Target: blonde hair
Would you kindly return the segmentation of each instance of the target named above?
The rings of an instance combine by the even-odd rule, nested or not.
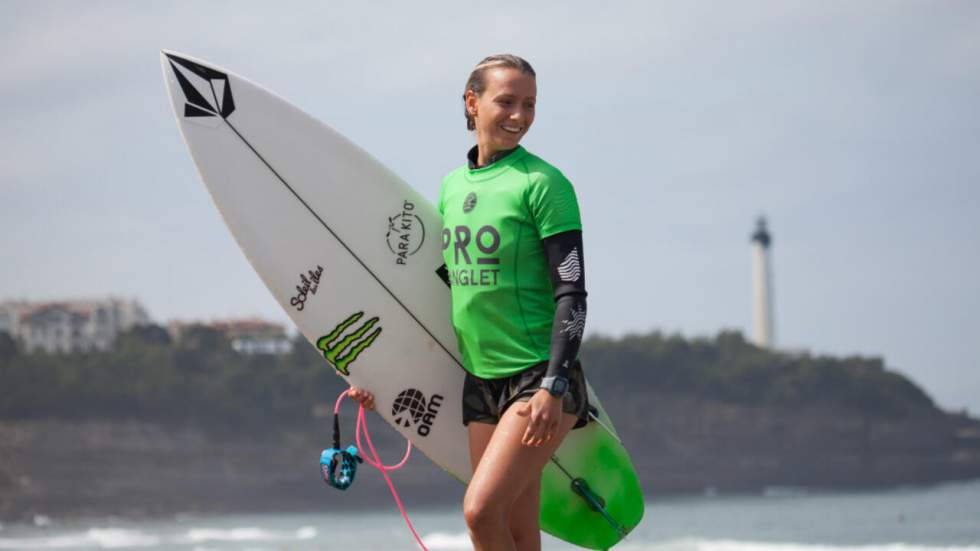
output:
[[[466,93],[471,90],[479,97],[486,90],[486,81],[485,74],[488,69],[499,67],[504,67],[516,69],[523,73],[536,77],[536,73],[530,64],[524,59],[518,56],[510,54],[499,54],[487,57],[480,61],[472,71],[467,81],[463,94],[464,108],[464,114],[467,124],[467,130],[475,130],[475,124],[465,105]]]

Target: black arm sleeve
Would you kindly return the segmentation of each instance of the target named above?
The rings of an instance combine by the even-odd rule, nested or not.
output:
[[[582,239],[582,233],[578,229],[553,235],[543,240],[556,302],[556,308],[551,341],[551,352],[546,377],[555,376],[567,377],[569,369],[576,359],[584,331],[586,312],[586,297]]]

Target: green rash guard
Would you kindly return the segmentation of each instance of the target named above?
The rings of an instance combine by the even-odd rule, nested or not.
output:
[[[442,183],[438,208],[443,217],[442,247],[452,294],[452,320],[465,368],[477,377],[488,379],[507,377],[549,359],[551,339],[556,306],[547,258],[541,241],[545,238],[568,230],[581,230],[580,212],[573,187],[558,169],[519,146],[513,152],[489,166],[473,169],[465,165],[448,174]]]

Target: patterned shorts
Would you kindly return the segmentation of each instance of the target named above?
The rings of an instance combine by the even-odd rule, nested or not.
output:
[[[462,405],[464,426],[472,422],[477,422],[495,425],[509,406],[518,401],[526,402],[538,391],[542,380],[547,370],[548,362],[542,362],[512,376],[499,379],[482,379],[467,372],[463,387],[463,401]],[[569,372],[569,389],[563,398],[562,407],[563,412],[575,415],[578,419],[574,429],[587,425],[589,409],[585,378],[580,362],[576,361]]]

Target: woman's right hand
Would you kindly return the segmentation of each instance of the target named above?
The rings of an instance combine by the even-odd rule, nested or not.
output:
[[[367,410],[372,411],[375,409],[374,402],[374,397],[372,393],[364,389],[353,386],[351,386],[348,395],[351,399],[361,404]]]

